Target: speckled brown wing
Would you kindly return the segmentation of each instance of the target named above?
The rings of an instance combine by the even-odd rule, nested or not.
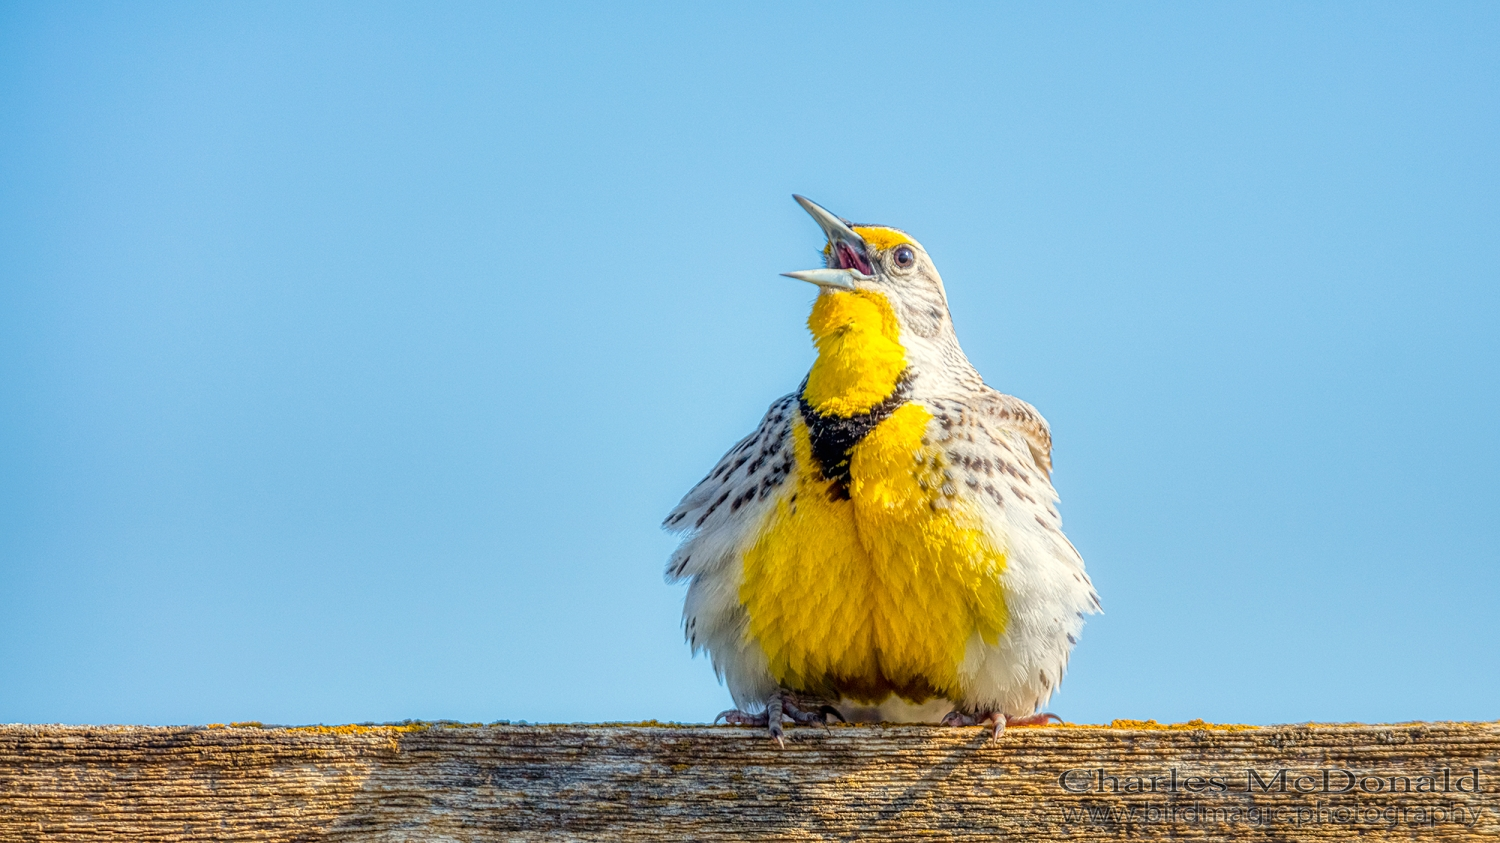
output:
[[[1052,468],[1051,456],[1052,440],[1049,426],[1037,410],[1026,401],[985,386],[973,399],[973,404],[989,424],[1017,431],[1025,438],[1034,463],[1049,479]]]
[[[1049,555],[1075,570],[1078,581],[1088,586],[1088,601],[1097,609],[1097,599],[1085,573],[1083,559],[1063,533],[1056,492],[1051,482],[1051,434],[1047,422],[1030,403],[986,387],[961,398],[933,399],[926,402],[934,414],[937,434],[956,483],[966,487],[975,498],[983,498],[1003,515],[1007,533],[1033,532],[1050,551]]]
[[[687,534],[683,543],[668,561],[666,575],[669,582],[691,576],[711,561],[708,557],[691,558],[698,543],[697,538],[751,527],[759,519],[747,518],[748,510],[768,502],[793,473],[795,462],[790,425],[798,407],[796,394],[781,397],[771,405],[758,427],[721,458],[713,470],[689,492],[664,520],[663,527],[669,531]]]

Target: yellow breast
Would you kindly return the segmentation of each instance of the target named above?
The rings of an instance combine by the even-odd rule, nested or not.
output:
[[[808,428],[801,417],[794,419],[793,432],[798,474],[759,529],[757,540],[744,555],[740,598],[749,615],[749,634],[765,652],[772,673],[785,687],[875,704],[893,692],[912,701],[960,695],[958,672],[967,643],[976,633],[993,645],[1006,627],[1007,613],[999,578],[1006,560],[983,531],[977,508],[944,486],[942,453],[923,442],[932,415],[921,405],[907,402],[874,427],[850,450],[847,498],[836,491],[814,457]],[[869,379],[847,378],[841,389],[823,396],[825,406],[870,405],[869,393],[887,381],[876,402],[895,387],[889,367],[877,359],[872,366],[850,359],[828,368],[841,375],[865,368]],[[862,329],[843,325],[845,340]],[[812,378],[803,396],[811,402]],[[887,356],[888,349],[876,347],[877,356]]]

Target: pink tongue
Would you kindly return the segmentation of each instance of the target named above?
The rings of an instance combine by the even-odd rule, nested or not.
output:
[[[839,268],[847,269],[852,268],[857,269],[864,274],[868,275],[872,274],[870,264],[851,247],[844,243],[839,243],[836,248],[839,261]]]

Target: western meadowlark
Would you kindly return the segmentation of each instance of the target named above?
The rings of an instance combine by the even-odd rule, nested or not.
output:
[[[1086,614],[1101,610],[1082,559],[1062,532],[1050,470],[1050,428],[1032,405],[988,387],[960,349],[939,274],[921,245],[897,228],[849,223],[803,197],[795,197],[825,233],[824,268],[784,274],[819,286],[808,324],[818,356],[798,390],[774,402],[753,434],[740,441],[667,517],[664,526],[685,536],[666,567],[668,582],[690,581],[684,609],[685,634],[695,653],[706,649],[738,708],[719,715],[734,724],[766,725],[780,743],[784,718],[801,724],[839,719],[979,725],[1037,725],[1056,715],[1037,713],[1059,684]]]

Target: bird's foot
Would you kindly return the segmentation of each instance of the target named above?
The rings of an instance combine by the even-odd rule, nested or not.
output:
[[[990,712],[978,714],[971,714],[956,709],[942,719],[941,726],[960,726],[993,725],[992,739],[998,739],[1008,725],[1026,727],[1046,725],[1050,719],[1062,724],[1062,719],[1053,713],[1038,713],[1022,716],[1011,716],[998,712]]]
[[[1007,717],[1007,725],[1026,727],[1043,726],[1048,725],[1049,720],[1060,724],[1064,722],[1058,715],[1048,712],[1044,712],[1023,716]]]
[[[808,701],[798,700],[792,693],[780,689],[767,699],[765,711],[753,714],[735,708],[722,712],[713,720],[716,725],[721,718],[730,725],[766,726],[769,734],[781,747],[785,748],[783,722],[788,720],[801,725],[818,724],[826,728],[829,714],[842,722],[846,721],[841,713],[831,705],[819,704],[815,708]]]

